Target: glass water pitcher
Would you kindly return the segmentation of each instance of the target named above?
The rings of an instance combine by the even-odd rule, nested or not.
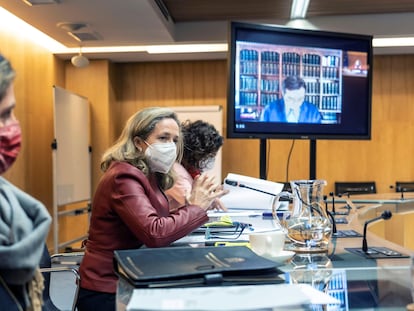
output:
[[[328,250],[328,245],[330,241],[332,233],[332,223],[325,208],[323,206],[323,191],[326,184],[326,180],[295,180],[290,182],[292,192],[282,192],[274,197],[273,204],[273,215],[276,220],[278,210],[280,198],[289,198],[292,202],[289,206],[289,210],[285,212],[280,222],[288,237],[291,243],[287,248],[297,252],[324,252]]]

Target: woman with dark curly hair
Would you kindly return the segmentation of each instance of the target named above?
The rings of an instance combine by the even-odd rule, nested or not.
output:
[[[203,172],[213,168],[216,155],[223,144],[223,138],[212,124],[199,120],[192,122],[188,120],[182,124],[182,134],[184,146],[181,164],[175,162],[173,169],[177,176],[176,181],[173,187],[169,189],[166,193],[170,203],[170,210],[175,210],[186,205],[186,197],[191,191],[194,178]],[[217,198],[213,203],[215,209],[226,209]]]

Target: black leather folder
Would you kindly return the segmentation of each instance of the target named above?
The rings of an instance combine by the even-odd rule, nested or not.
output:
[[[257,255],[250,248],[243,246],[219,247],[194,247],[180,247],[149,248],[129,250],[114,251],[114,267],[117,274],[138,288],[147,287],[180,287],[234,285],[270,284],[285,282],[278,276],[284,273],[278,269],[279,264]]]

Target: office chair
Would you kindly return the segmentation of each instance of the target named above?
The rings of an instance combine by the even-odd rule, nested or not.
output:
[[[414,181],[408,182],[396,181],[395,186],[396,193],[397,192],[414,192]]]
[[[364,194],[377,193],[376,189],[376,185],[375,181],[366,181],[362,182],[335,182],[335,195],[343,195],[360,194]]]
[[[61,311],[56,305],[53,301],[50,294],[51,290],[51,273],[62,272],[70,273],[74,275],[75,289],[73,295],[71,310],[74,311],[76,310],[76,305],[79,289],[80,277],[77,266],[78,266],[84,253],[76,252],[78,253],[66,253],[50,255],[46,245],[45,245],[42,257],[40,264],[40,270],[43,274],[44,278],[44,284],[43,299],[44,303],[43,308],[44,311]],[[57,265],[52,266],[52,262]]]

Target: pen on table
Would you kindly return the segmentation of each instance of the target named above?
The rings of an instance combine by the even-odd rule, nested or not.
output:
[[[275,213],[277,214],[276,215],[280,218],[284,218],[287,216],[285,215],[290,213],[287,211],[279,211]],[[263,212],[262,215],[262,217],[267,218],[273,218],[273,213],[271,212]]]

